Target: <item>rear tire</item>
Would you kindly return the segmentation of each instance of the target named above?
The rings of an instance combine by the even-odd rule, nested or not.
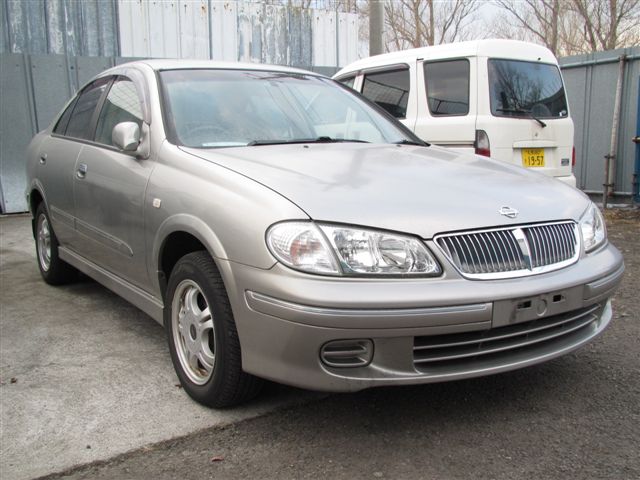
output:
[[[185,255],[178,261],[170,275],[167,290],[164,320],[172,361],[183,388],[194,400],[206,406],[220,408],[234,406],[249,400],[258,394],[263,384],[262,380],[244,372],[242,368],[240,344],[231,308],[221,276],[210,255],[203,250]]]
[[[77,278],[77,270],[73,267],[59,258],[59,244],[51,225],[44,203],[40,203],[37,207],[34,222],[35,227],[34,229],[37,261],[40,272],[45,282],[51,285],[61,285],[69,283],[73,281]]]

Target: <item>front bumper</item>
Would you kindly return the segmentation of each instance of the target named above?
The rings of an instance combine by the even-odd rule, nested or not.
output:
[[[355,391],[374,386],[436,382],[492,374],[542,362],[567,353],[590,341],[606,328],[612,317],[609,299],[622,277],[624,267],[621,254],[609,243],[597,252],[582,258],[574,265],[551,273],[515,279],[488,281],[469,281],[446,268],[443,277],[435,279],[398,279],[390,280],[331,278],[302,274],[277,264],[267,271],[224,261],[225,281],[233,283],[235,288],[228,288],[242,347],[243,369],[255,375],[289,385],[323,391]],[[370,341],[373,347],[373,359],[365,366],[344,368],[329,366],[320,359],[320,351],[327,342],[350,339]]]

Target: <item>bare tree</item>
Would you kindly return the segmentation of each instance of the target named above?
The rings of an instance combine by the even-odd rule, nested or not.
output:
[[[387,50],[399,50],[407,48],[433,45],[467,39],[470,32],[470,26],[476,19],[476,14],[482,3],[477,0],[452,0],[445,2],[434,0],[393,0],[385,3],[385,21],[387,42]]]
[[[637,44],[640,40],[640,0],[572,0],[574,9],[584,23],[583,32],[583,39],[588,45],[591,51],[608,50]]]
[[[496,0],[496,5],[507,13],[496,23],[497,33],[502,37],[500,30],[507,30],[513,39],[513,24],[509,21],[513,19],[516,23],[516,30],[520,30],[519,39],[527,40],[531,39],[546,46],[555,54],[558,54],[559,31],[561,10],[562,6],[560,0]]]
[[[504,38],[513,38],[532,41],[545,45],[556,55],[566,55],[613,49],[633,45],[640,43],[640,0],[494,0],[494,4],[502,10],[503,14],[494,19],[490,28],[493,35]]]

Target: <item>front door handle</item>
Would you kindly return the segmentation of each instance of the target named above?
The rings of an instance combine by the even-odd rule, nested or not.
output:
[[[43,154],[41,154],[39,158],[39,163],[42,165],[46,164],[47,156],[47,154],[45,153]]]
[[[80,163],[77,170],[76,174],[78,178],[82,179],[85,178],[88,168],[86,164],[82,163]]]
[[[632,138],[632,142],[638,144],[640,144],[640,136],[635,136],[637,137]]]

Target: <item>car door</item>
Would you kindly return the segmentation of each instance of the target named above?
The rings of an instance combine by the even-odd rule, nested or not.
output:
[[[73,194],[73,181],[76,162],[83,145],[82,141],[90,135],[88,128],[95,110],[111,79],[101,78],[86,86],[68,106],[57,122],[50,136],[43,141],[38,152],[39,161],[37,176],[44,187],[44,193],[52,226],[61,245],[75,249],[76,245],[75,230],[75,208]]]
[[[119,75],[113,82],[102,104],[100,112],[93,124],[93,141],[83,146],[78,158],[74,180],[74,190],[77,234],[83,241],[80,253],[101,267],[142,288],[149,283],[145,260],[144,225],[144,200],[146,186],[154,164],[153,160],[137,158],[135,154],[122,152],[113,144],[112,135],[113,127],[122,122],[136,122],[143,131],[143,105],[133,80]]]

